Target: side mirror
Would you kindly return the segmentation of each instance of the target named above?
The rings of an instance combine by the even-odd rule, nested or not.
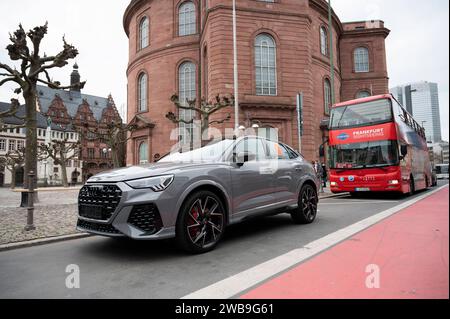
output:
[[[253,161],[256,160],[256,154],[249,152],[241,152],[236,155],[235,154],[235,159],[236,163],[238,166],[242,166],[247,162]]]
[[[408,154],[408,146],[406,145],[401,145],[401,154],[403,158],[407,156],[406,155]]]

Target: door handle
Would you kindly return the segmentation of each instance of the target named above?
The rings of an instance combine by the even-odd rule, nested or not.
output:
[[[304,169],[300,166],[296,166],[295,169],[297,171],[301,171]]]

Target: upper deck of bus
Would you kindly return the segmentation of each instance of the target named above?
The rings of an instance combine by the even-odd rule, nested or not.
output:
[[[371,96],[363,98],[351,100],[343,102],[338,103],[332,106],[332,108],[333,108],[348,106],[363,103],[369,102],[382,99],[393,99],[395,98],[391,95],[393,94],[383,94],[381,95]]]

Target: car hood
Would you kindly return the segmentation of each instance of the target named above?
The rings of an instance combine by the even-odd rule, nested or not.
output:
[[[100,173],[92,177],[88,181],[88,183],[105,182],[119,182],[136,179],[162,175],[167,174],[175,174],[181,170],[199,166],[212,165],[214,164],[210,162],[192,163],[176,163],[167,162],[163,163],[157,163],[149,165],[143,166],[134,166]]]

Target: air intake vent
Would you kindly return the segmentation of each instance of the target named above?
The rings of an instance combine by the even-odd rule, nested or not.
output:
[[[128,223],[133,226],[141,230],[147,234],[144,235],[151,235],[157,233],[162,227],[162,221],[159,212],[157,208],[154,204],[144,205],[134,206],[132,211],[128,219]]]

